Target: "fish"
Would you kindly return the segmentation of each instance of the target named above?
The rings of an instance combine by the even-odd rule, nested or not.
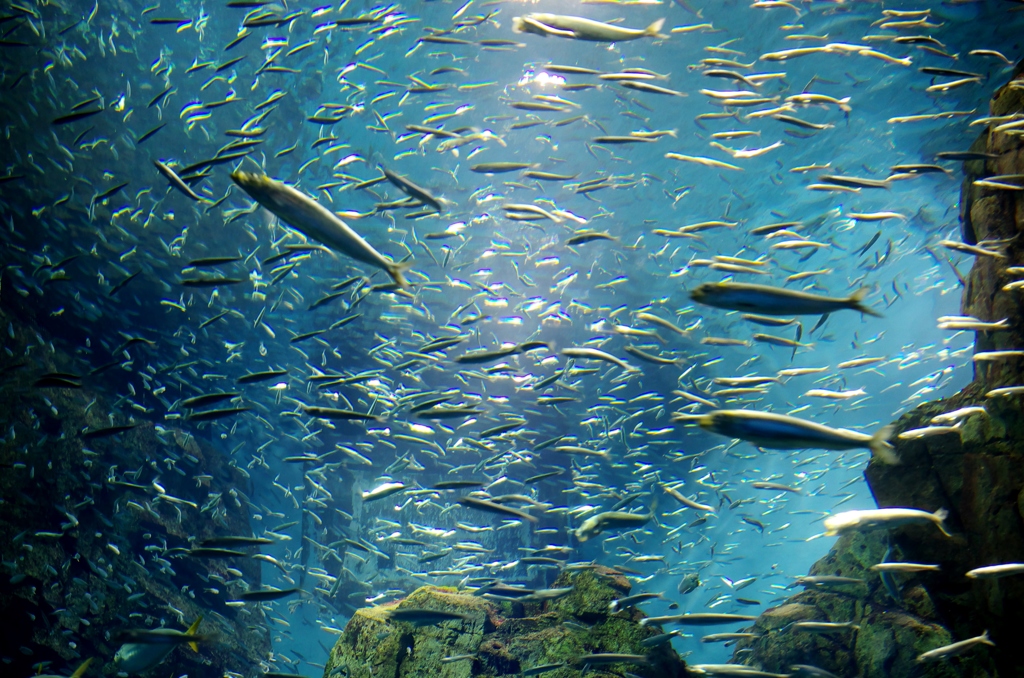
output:
[[[594,653],[585,655],[576,661],[575,665],[583,668],[589,666],[601,666],[611,664],[619,664],[648,665],[652,663],[651,659],[646,655],[610,653]]]
[[[237,378],[235,383],[246,384],[257,383],[283,376],[287,374],[287,370],[268,370],[268,371],[249,373]]]
[[[678,594],[685,595],[690,593],[697,589],[701,584],[698,573],[688,573],[682,577],[677,588]]]
[[[61,126],[83,120],[102,113],[105,109],[101,108],[94,108],[92,109],[86,109],[70,112],[52,119],[50,124],[56,126]]]
[[[1004,564],[991,565],[972,569],[965,574],[966,577],[972,579],[995,579],[1020,574],[1024,574],[1024,563],[1002,563]]]
[[[659,3],[655,0],[584,0],[578,7],[491,2],[309,5],[266,0],[127,4],[13,1],[1,15],[8,163],[0,173],[7,235],[0,280],[7,336],[0,374],[12,407],[0,431],[6,500],[17,517],[3,577],[18,594],[68,602],[53,629],[36,613],[22,650],[5,653],[12,676],[66,672],[118,639],[102,601],[127,599],[126,625],[186,627],[203,608],[218,612],[217,626],[271,637],[273,656],[232,638],[198,657],[185,649],[142,674],[233,671],[294,677],[307,663],[306,625],[341,636],[337,621],[370,604],[381,622],[366,639],[399,652],[422,634],[455,637],[482,618],[419,630],[386,618],[393,608],[467,609],[416,601],[421,583],[563,613],[588,593],[554,581],[581,571],[631,584],[599,603],[634,627],[643,615],[760,611],[801,590],[912,606],[913,586],[957,588],[1011,604],[1019,563],[981,552],[959,569],[938,560],[878,563],[867,575],[822,563],[802,577],[821,518],[873,506],[861,473],[900,476],[891,442],[910,456],[958,439],[1000,434],[1024,392],[1017,314],[990,315],[1017,303],[1024,284],[1021,245],[977,221],[1024,188],[1008,150],[1024,132],[1019,113],[988,110],[991,92],[1015,76],[1003,54],[1020,33],[1006,2],[908,10],[875,3]],[[497,667],[526,674],[659,674],[672,643],[693,650],[692,627],[635,633],[626,645],[512,659]],[[738,620],[733,631],[701,639],[729,643],[735,664],[697,664],[692,675],[828,675],[759,656],[773,640]],[[437,655],[463,672],[495,670],[496,653],[455,646]],[[994,311],[932,318],[992,282]],[[551,630],[584,645],[603,625],[561,614]],[[276,214],[232,176],[252,174],[256,186],[283,201]],[[906,538],[952,545],[923,520]],[[917,407],[926,422],[902,423],[886,442],[885,425]],[[706,284],[721,307],[687,296]],[[936,642],[892,655],[906,664]],[[933,506],[891,499],[882,506]],[[850,647],[852,629],[833,638]]]
[[[988,632],[986,629],[981,635],[930,650],[919,654],[916,658],[916,662],[920,664],[946,659],[962,654],[974,648],[982,645],[994,647],[995,645],[988,636]]]
[[[242,278],[238,278],[223,276],[207,276],[209,277],[189,278],[183,278],[179,284],[188,287],[215,287],[231,285],[235,285],[244,282]]]
[[[460,504],[466,507],[486,512],[518,519],[522,519],[534,523],[538,523],[538,518],[520,510],[504,506],[491,501],[480,499],[473,497],[465,496],[456,500],[456,503]]]
[[[190,557],[203,558],[225,558],[248,557],[248,553],[231,549],[211,547],[194,547],[186,552]]]
[[[403,608],[399,607],[388,611],[387,618],[392,621],[409,623],[416,627],[435,625],[450,621],[470,622],[473,618],[470,614],[420,608]]]
[[[609,612],[614,613],[634,605],[652,600],[662,598],[661,594],[653,593],[643,593],[641,594],[635,594],[614,600],[609,603]]]
[[[939,509],[932,513],[916,509],[902,508],[882,508],[880,509],[854,510],[828,516],[824,519],[825,536],[835,536],[851,532],[864,532],[879,529],[890,529],[910,525],[935,525],[945,537],[952,537],[945,523],[948,513],[945,509]]]
[[[552,471],[534,475],[527,478],[523,481],[524,485],[534,484],[550,478],[559,476],[565,473],[561,470],[555,470],[557,471]]]
[[[188,645],[194,653],[199,651],[199,644],[207,639],[197,633],[202,620],[201,615],[183,632],[168,628],[130,630],[121,634],[126,641],[117,651],[114,661],[120,671],[136,675],[144,673],[154,668],[167,659],[178,645]]]
[[[350,421],[381,421],[380,416],[343,409],[314,406],[300,405],[303,413],[316,418],[335,421],[339,420]]]
[[[591,539],[610,529],[634,529],[645,525],[655,519],[658,501],[657,495],[652,493],[649,512],[645,514],[628,513],[619,511],[610,511],[599,513],[586,519],[574,530],[574,536],[582,543]]]
[[[856,291],[848,298],[835,298],[783,289],[764,285],[745,283],[722,282],[720,283],[704,283],[690,292],[690,298],[699,303],[729,310],[744,311],[767,315],[824,315],[845,309],[854,310],[867,315],[881,317],[881,314],[862,303],[868,291],[865,287]]]
[[[801,576],[796,578],[789,588],[797,586],[812,587],[847,586],[848,585],[865,585],[865,580],[859,578],[829,575],[818,575],[814,576]]]
[[[191,421],[210,421],[251,411],[251,407],[236,407],[197,411],[193,411],[189,413],[187,419]]]
[[[83,439],[91,439],[108,437],[132,430],[136,428],[136,424],[113,426],[96,429],[92,429],[84,431],[80,434]]]
[[[200,546],[206,548],[252,546],[274,544],[273,540],[262,537],[256,537],[225,535],[227,536],[212,537],[206,538],[199,541]]]
[[[751,487],[758,489],[766,489],[776,491],[788,492],[797,494],[801,493],[800,489],[779,483],[759,481],[751,482]]]
[[[83,661],[70,676],[69,678],[82,678],[90,665],[95,659],[91,657]],[[38,674],[33,674],[35,678],[66,678],[61,675],[36,673]]]
[[[243,592],[238,595],[239,600],[247,602],[264,602],[278,600],[298,593],[302,589],[296,588],[289,589],[262,589]]]
[[[615,365],[628,372],[638,372],[639,370],[610,354],[599,349],[575,347],[568,347],[561,350],[561,354],[571,358],[580,359],[590,359],[604,361]]]
[[[838,678],[835,674],[820,668],[810,665],[800,664],[796,664],[789,667],[791,678]]]
[[[187,265],[188,268],[197,267],[217,266],[241,261],[244,258],[237,256],[224,256],[222,257],[205,257],[203,258],[190,260]]]
[[[170,183],[177,190],[191,199],[198,202],[209,202],[204,198],[195,193],[188,184],[187,184],[168,166],[159,160],[154,160],[153,163],[157,169]]]
[[[658,19],[643,29],[628,28],[580,17],[545,13],[531,13],[512,18],[512,30],[517,33],[533,33],[544,37],[551,36],[598,42],[621,42],[645,38],[668,38],[660,33],[665,19]]]
[[[646,648],[652,648],[663,644],[669,641],[673,638],[682,635],[681,631],[676,630],[671,632],[658,634],[641,640],[640,645]]]
[[[714,513],[714,509],[712,506],[701,504],[687,497],[668,485],[662,484],[661,486],[664,491],[688,508]]]
[[[891,425],[881,428],[873,436],[845,429],[838,429],[790,416],[752,410],[716,410],[699,417],[697,421],[701,428],[719,434],[748,441],[767,449],[818,449],[841,450],[868,448],[878,459],[887,464],[895,464],[899,461],[888,441],[893,432]]]
[[[541,675],[548,672],[559,669],[566,666],[565,662],[559,662],[557,663],[552,663],[534,666],[529,668],[524,668],[521,672],[523,676],[534,676]]]
[[[444,490],[453,489],[463,489],[481,487],[485,485],[485,483],[480,481],[464,480],[452,480],[450,481],[442,481],[435,483],[431,486],[434,489]]]
[[[674,623],[682,625],[700,626],[733,624],[753,621],[758,618],[754,616],[723,613],[687,613],[683,614],[643,618],[640,622],[640,626],[659,625],[669,623]]]
[[[237,170],[231,174],[232,180],[256,201],[287,224],[309,237],[358,261],[372,265],[384,271],[402,288],[410,286],[403,274],[412,266],[411,262],[394,262],[386,258],[343,221],[304,193],[264,175]]]
[[[878,572],[895,572],[904,573],[933,572],[941,570],[940,565],[899,562],[883,562],[871,566],[869,569]]]
[[[791,678],[791,673],[774,673],[760,670],[753,667],[746,667],[738,674],[735,668],[738,664],[688,664],[688,671],[700,676],[718,675],[733,676],[738,675],[744,678]],[[791,4],[786,0],[758,0],[757,6],[764,5],[773,6],[768,3],[782,3],[775,6],[785,6]]]
[[[362,501],[365,503],[385,498],[406,490],[406,484],[399,482],[387,482],[369,491],[362,493]]]
[[[512,172],[528,169],[531,169],[536,166],[530,163],[514,162],[489,162],[487,163],[478,163],[470,166],[470,171],[478,173],[489,174],[496,174]]]
[[[681,97],[687,97],[687,93],[658,85],[644,81],[632,81],[629,80],[618,83],[623,87],[638,91],[668,96]],[[741,169],[737,167],[716,161],[706,162],[699,162],[709,160],[701,158],[702,159],[696,159],[699,164],[718,166],[729,169]],[[673,159],[695,161],[695,159],[677,154],[666,154],[665,157],[670,157]]]
[[[406,194],[426,205],[428,205],[438,212],[444,212],[444,206],[442,202],[425,189],[413,183],[408,179],[393,172],[383,167],[381,170],[385,178]]]
[[[794,622],[786,627],[790,632],[807,632],[822,635],[852,630],[859,631],[860,626],[852,622],[841,622],[843,623],[831,622],[801,621]]]

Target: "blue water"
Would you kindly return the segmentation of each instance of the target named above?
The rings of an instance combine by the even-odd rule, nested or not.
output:
[[[358,494],[389,480],[425,487],[445,478],[509,478],[490,489],[495,494],[524,492],[515,481],[558,466],[566,473],[542,485],[535,498],[570,511],[588,505],[605,511],[619,496],[570,485],[571,473],[625,495],[664,481],[721,509],[702,525],[670,532],[698,517],[663,495],[658,526],[578,546],[569,559],[638,569],[634,591],[665,591],[666,600],[645,604],[647,614],[706,610],[751,613],[787,596],[786,586],[826,552],[832,539],[817,539],[826,513],[874,505],[861,476],[868,452],[765,452],[669,421],[685,405],[672,390],[712,390],[711,379],[827,365],[828,371],[770,384],[765,393],[721,399],[720,405],[791,413],[829,425],[873,432],[923,402],[951,394],[971,380],[972,334],[937,330],[936,317],[959,314],[960,285],[946,256],[965,276],[972,261],[937,244],[958,237],[960,166],[854,193],[807,190],[824,173],[884,180],[893,164],[933,162],[936,151],[967,150],[981,128],[971,126],[1011,68],[995,57],[967,55],[974,48],[1019,55],[1020,14],[1012,3],[931,4],[931,28],[882,30],[882,10],[921,9],[930,3],[810,3],[766,9],[735,2],[694,2],[623,6],[570,3],[412,3],[391,6],[351,3],[314,17],[312,4],[286,26],[261,27],[225,54],[246,11],[214,3],[113,4],[32,6],[38,18],[19,11],[10,38],[31,44],[4,49],[4,172],[25,178],[4,184],[4,306],[34,315],[41,338],[93,366],[123,359],[100,385],[117,403],[115,422],[149,420],[202,435],[249,472],[253,534],[305,517],[309,537],[323,545],[349,536],[386,547],[392,560],[344,558],[351,577],[370,584],[356,606],[392,600],[424,583],[457,585],[458,576],[410,576],[410,572],[452,569],[457,556],[421,566],[384,540],[395,531],[438,545],[475,540],[497,552],[474,557],[475,575],[548,585],[556,573],[503,567],[524,547],[577,546],[567,531],[587,515],[540,514],[539,535],[526,527],[423,538],[409,524],[453,530],[455,522],[499,526],[500,519],[451,506],[458,493],[393,497],[363,506]],[[157,158],[178,168],[212,157],[275,90],[285,93],[263,123],[262,144],[243,162],[218,165],[192,188],[212,202],[231,190],[230,169],[261,170],[316,197],[331,210],[361,213],[405,196],[386,182],[364,191],[351,188],[386,166],[447,201],[445,213],[411,221],[399,210],[346,221],[393,260],[414,256],[412,298],[381,291],[358,302],[353,323],[294,345],[289,338],[334,324],[356,300],[350,295],[308,311],[336,283],[361,274],[382,285],[384,274],[342,256],[315,252],[271,286],[280,264],[259,263],[300,237],[262,211],[230,219],[253,203],[238,187],[218,207],[199,206],[168,186],[150,162]],[[732,313],[693,304],[685,291],[730,275],[688,262],[716,255],[771,260],[765,276],[737,274],[735,280],[780,285],[794,272],[829,270],[796,285],[837,297],[868,287],[867,303],[885,318],[838,312],[813,334],[816,317],[803,318],[803,349],[701,345],[704,336],[750,340],[755,331],[793,338],[793,329],[753,326]],[[352,609],[324,599],[341,567],[292,526],[287,540],[264,549],[305,580],[309,598],[273,603],[269,623],[276,653],[306,660],[292,667],[313,676]],[[698,90],[741,90],[746,84],[701,75],[705,57],[758,63],[741,73],[786,73],[764,81],[758,92],[783,98],[804,90],[850,99],[848,114],[833,105],[796,108],[788,114],[831,128],[814,132],[746,114],[781,103],[735,108],[737,118],[694,120],[725,109]],[[510,32],[511,17],[530,12],[577,14],[639,28],[666,16],[664,29],[710,22],[714,27],[612,45]],[[559,350],[599,338],[603,349],[643,369],[634,377],[604,363],[545,392],[579,398],[556,409],[538,405],[529,384],[566,366]],[[271,368],[288,369],[288,376],[240,388],[249,413],[203,425],[186,420],[178,399],[234,387],[235,377]],[[397,405],[399,396],[453,388],[486,413],[476,420],[419,421]],[[564,210],[617,239],[565,247],[575,221],[519,223],[502,216],[508,201]],[[571,182],[531,182],[515,173],[483,176],[469,165],[512,160],[587,180],[610,175],[619,187],[579,195]],[[641,67],[669,77],[649,82],[688,94],[678,97],[631,91],[595,77],[549,73],[548,62],[612,72]],[[452,360],[467,349],[541,340],[552,348],[506,359],[509,371],[488,375]],[[403,127],[458,110],[443,128],[498,135],[442,154]],[[491,17],[450,37],[517,40],[524,46],[491,52],[474,45],[414,44],[427,27],[448,28],[458,18]],[[239,255],[245,260],[212,269],[244,282],[205,290],[180,286],[188,260]],[[822,244],[820,250],[777,251],[749,229],[781,221],[803,221],[800,234]],[[912,66],[836,50],[777,62],[756,60],[763,53],[828,43],[865,44]],[[409,352],[437,336],[453,336],[471,314],[487,318],[461,327],[473,338],[433,360],[397,371]],[[693,329],[686,338],[658,329],[664,344],[615,335],[612,325],[657,329],[630,316],[643,309]],[[284,457],[327,452],[348,445],[373,463],[367,466],[340,452],[315,480],[332,493],[330,500]],[[535,114],[545,122],[587,116],[571,124],[509,129],[532,116],[507,104],[536,95],[567,98],[564,112]],[[333,425],[294,413],[299,404],[349,408],[384,416],[383,422]],[[608,461],[531,451],[531,445],[557,434],[609,451]],[[372,380],[343,387],[335,401],[305,381],[316,370],[353,374],[376,369]],[[982,81],[937,94],[921,65],[982,73]],[[462,440],[521,414],[526,430],[483,451]],[[593,136],[673,129],[655,143],[593,147]],[[711,132],[754,130],[758,135],[717,141],[734,149],[782,146],[746,160],[709,145]],[[673,641],[696,662],[724,662],[729,651],[688,638]],[[931,35],[954,59],[866,35]],[[96,95],[105,111],[86,120],[53,127],[49,122]],[[691,239],[653,234],[709,220],[738,222]],[[377,25],[314,32],[322,23],[369,13],[388,17]],[[622,351],[630,343],[680,359],[678,366],[644,364]],[[331,126],[307,122],[324,101],[356,107]],[[73,282],[49,284],[38,266],[82,254],[63,268]],[[835,402],[802,396],[808,389],[865,390],[865,396]],[[665,159],[666,152],[708,157],[742,167],[737,171]],[[777,495],[744,485],[760,479],[799,486],[802,494]],[[960,111],[967,116],[893,124],[890,117]],[[685,597],[675,593],[681,575],[698,570],[703,584]],[[156,342],[111,356],[124,339],[120,331]],[[854,222],[850,213],[899,212],[905,219]],[[410,78],[449,85],[441,91],[406,93]],[[875,365],[839,371],[838,363],[860,357],[885,358]],[[265,565],[264,585],[290,586],[276,567]],[[190,65],[246,57],[220,73]],[[293,72],[255,72],[273,54]],[[127,188],[91,207],[91,197],[127,180]],[[141,270],[140,277],[111,297],[110,286]],[[446,240],[423,239],[452,225],[460,235]],[[182,17],[192,25],[153,25],[156,17]],[[474,474],[473,465],[502,451],[509,454]],[[560,79],[601,88],[565,92]],[[386,469],[408,453],[411,466],[387,474]],[[665,559],[634,564],[628,551]],[[168,376],[163,368],[193,361],[197,364]],[[167,125],[139,146],[134,141],[161,123]],[[198,325],[226,309],[230,314],[201,330]],[[312,39],[315,45],[289,57],[283,53]],[[760,608],[738,605],[735,597],[759,600]],[[739,593],[729,583],[757,576]],[[428,75],[447,65],[462,72]],[[310,150],[326,134],[338,139]]]

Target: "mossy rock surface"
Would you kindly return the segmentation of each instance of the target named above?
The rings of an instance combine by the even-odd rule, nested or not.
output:
[[[958,641],[937,618],[936,607],[926,587],[929,573],[893,575],[900,595],[895,599],[870,567],[878,562],[907,560],[898,546],[889,549],[884,533],[872,532],[864,534],[849,534],[839,539],[831,551],[811,567],[811,576],[838,576],[860,579],[864,583],[809,586],[780,605],[766,610],[755,622],[753,629],[760,637],[739,643],[733,661],[772,672],[785,673],[795,664],[813,665],[843,678],[996,678],[998,674],[986,647],[949,661],[921,664],[916,659],[921,653]],[[791,625],[800,621],[852,622],[857,627],[826,634],[795,631]]]
[[[642,641],[663,632],[659,628],[639,625],[644,615],[634,608],[611,615],[608,603],[629,594],[629,582],[615,570],[596,568],[562,573],[552,588],[573,588],[573,593],[549,602],[507,606],[476,596],[426,585],[402,600],[387,606],[361,609],[352,617],[332,651],[325,669],[325,678],[342,674],[354,678],[387,676],[397,678],[462,678],[470,676],[500,677],[520,675],[522,671],[545,665],[559,665],[543,674],[547,678],[575,678],[582,677],[588,655],[609,653],[646,656],[646,662],[591,666],[585,675],[597,678],[621,677],[626,671],[647,678],[681,678],[686,675],[685,664],[668,643],[653,649],[642,646]],[[420,608],[465,614],[467,618],[418,627],[389,619],[390,610]],[[508,616],[511,609],[523,609],[526,616]],[[472,659],[454,659],[464,655],[472,655]]]

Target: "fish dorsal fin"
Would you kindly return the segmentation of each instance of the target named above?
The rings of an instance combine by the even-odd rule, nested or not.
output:
[[[199,627],[203,619],[201,614],[192,624],[187,631],[185,635],[192,636],[196,635]],[[194,641],[187,642],[191,649],[195,652],[199,651],[198,643]]]
[[[83,662],[76,670],[72,675],[71,678],[81,678],[84,674],[87,669],[92,662],[94,658],[90,657]]]

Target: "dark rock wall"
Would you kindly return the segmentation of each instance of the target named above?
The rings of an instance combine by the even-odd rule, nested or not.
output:
[[[964,407],[983,406],[988,412],[967,417],[958,431],[911,440],[895,440],[900,464],[892,467],[873,460],[864,474],[878,506],[949,510],[950,538],[929,527],[892,530],[886,544],[884,533],[842,538],[811,573],[864,579],[864,585],[810,589],[763,613],[754,628],[762,637],[738,646],[735,661],[783,672],[796,663],[812,664],[846,677],[955,676],[975,678],[1024,676],[1024,656],[1018,650],[1019,632],[1024,626],[1024,575],[987,581],[966,579],[965,572],[986,565],[1024,561],[1024,397],[1018,395],[986,397],[992,389],[1024,385],[1024,357],[976,362],[974,382],[951,398],[922,405],[896,422],[895,433],[930,426],[932,417]],[[1008,320],[1007,330],[977,333],[976,352],[1024,349],[1024,290],[1003,290],[1010,281],[1024,279],[1024,274],[1007,274],[1006,269],[1024,264],[1024,192],[975,186],[976,179],[1024,174],[1024,135],[993,131],[994,123],[970,148],[997,157],[965,163],[961,205],[964,242],[1002,253],[1004,257],[978,256],[965,280],[961,313],[988,322]],[[919,666],[914,659],[923,651],[982,634],[987,629],[997,647],[980,649],[949,661]],[[895,576],[895,595],[882,586],[879,575],[866,568],[882,560],[889,545],[893,549],[887,560],[940,565],[941,571]],[[1024,113],[1024,74],[1019,66],[1012,80],[996,92],[991,103],[992,117]],[[820,637],[788,633],[785,626],[799,619],[858,623],[860,631]]]
[[[996,321],[1007,317],[1011,321],[1009,330],[978,334],[976,351],[1015,349],[1024,348],[1024,323],[1020,322],[1024,308],[1024,290],[1003,291],[1003,286],[1024,276],[1006,274],[1004,269],[1024,264],[1024,199],[1021,191],[999,190],[974,186],[971,181],[978,178],[1024,173],[1024,138],[1020,134],[1020,128],[995,133],[993,124],[979,138],[972,149],[999,156],[992,159],[965,163],[966,176],[960,200],[965,214],[963,236],[965,241],[1002,243],[1005,258],[978,257],[967,278],[967,286],[962,299],[962,313],[986,320]],[[985,363],[976,371],[976,381],[988,388],[993,388],[1024,383],[1024,360],[1017,359]],[[1024,75],[1019,66],[1015,77],[996,92],[991,102],[990,111],[991,116],[1005,116],[1024,112]]]
[[[112,659],[120,646],[116,633],[127,628],[154,628],[162,625],[182,630],[202,614],[201,634],[216,637],[197,652],[177,648],[160,671],[219,678],[229,671],[248,676],[260,675],[259,662],[267,657],[271,646],[259,609],[251,605],[241,608],[226,605],[246,585],[260,586],[260,562],[245,558],[221,560],[191,558],[185,554],[191,540],[222,534],[250,535],[246,476],[204,441],[174,427],[136,418],[133,429],[105,437],[86,438],[80,432],[131,423],[123,408],[114,408],[108,396],[88,386],[79,389],[35,387],[41,372],[73,371],[74,360],[39,343],[35,331],[0,312],[6,350],[0,358],[0,608],[4,611],[3,675],[29,676],[38,662],[52,662],[43,673],[67,672],[86,658],[94,658],[88,675],[114,675],[118,670]]]
[[[891,468],[872,463],[865,475],[878,505],[948,510],[954,538],[898,530],[893,537],[910,561],[942,564],[942,571],[927,584],[943,622],[957,640],[989,630],[998,647],[992,651],[1002,676],[1024,676],[1024,659],[1015,648],[1018,630],[1024,627],[1024,577],[1012,577],[989,581],[971,581],[963,573],[980,566],[1024,561],[1024,400],[1020,395],[985,397],[993,389],[1024,384],[1024,357],[977,362],[974,382],[949,400],[927,404],[904,416],[897,424],[897,432],[929,425],[932,416],[966,406],[984,406],[989,414],[968,417],[959,433],[902,442],[897,446],[902,465]],[[1004,175],[1024,174],[1024,136],[993,131],[993,123],[972,148],[998,157],[967,163],[962,199],[965,214],[963,239],[1004,253],[1004,257],[976,256],[962,298],[962,313],[988,322],[1008,319],[1009,329],[977,333],[976,352],[1024,349],[1024,290],[1003,290],[1004,286],[1024,275],[1007,275],[1006,268],[1024,265],[1024,192],[977,187],[975,179]],[[1012,80],[996,92],[990,105],[992,117],[1024,113],[1024,79],[1019,69]]]

